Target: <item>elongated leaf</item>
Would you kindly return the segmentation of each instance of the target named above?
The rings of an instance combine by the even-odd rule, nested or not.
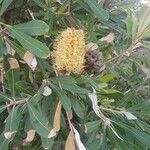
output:
[[[34,20],[24,23],[13,26],[13,29],[17,29],[17,30],[25,33],[30,35],[37,36],[46,34],[49,30],[49,27],[44,21],[40,20]]]
[[[138,16],[139,20],[138,33],[139,35],[143,33],[143,32],[150,24],[150,8],[147,6],[143,6],[139,12],[139,18]]]
[[[87,133],[92,132],[95,130],[97,130],[100,126],[101,121],[99,120],[95,121],[87,122],[85,125],[85,130]]]
[[[55,85],[53,84],[51,84],[51,88],[55,91],[59,98],[62,103],[62,104],[66,111],[69,111],[67,112],[71,111],[71,104],[70,100],[67,96],[64,91]]]
[[[37,92],[32,98],[31,96],[30,103],[33,103],[31,104],[35,106],[42,98],[42,94],[44,90],[45,85],[43,84],[45,83],[43,83],[40,88]]]
[[[132,10],[130,10],[128,15],[126,25],[127,28],[127,32],[131,37],[133,41],[135,37],[137,32],[138,24],[138,20],[136,15],[134,11]]]
[[[34,1],[39,7],[44,8],[46,8],[47,7],[43,1],[44,0],[31,0]]]
[[[102,148],[100,148],[102,144],[103,143],[99,140],[101,139],[95,139],[94,141],[86,146],[88,148],[85,150],[89,150],[93,149],[94,146],[94,150],[100,150]]]
[[[87,94],[91,91],[86,89],[85,89],[81,87],[80,87],[74,83],[73,82],[72,80],[67,80],[63,79],[65,80],[61,79],[63,80],[59,81],[61,85],[62,89],[64,89],[73,93]],[[57,83],[56,80],[55,83]]]
[[[1,91],[0,93],[0,101],[2,101],[7,102],[11,100],[11,98],[9,98],[5,93],[4,95]]]
[[[87,94],[91,91],[86,89],[85,89],[78,86],[74,84],[75,85],[72,85],[68,83],[69,84],[63,83],[62,84],[62,88],[69,91],[73,93]]]
[[[113,80],[114,76],[111,74],[107,74],[103,76],[100,78],[101,83],[102,82],[103,83],[108,82]]]
[[[85,109],[82,104],[78,99],[74,99],[70,102],[72,102],[72,106],[74,111],[77,115],[79,117],[82,119],[84,119],[85,115]]]
[[[0,150],[8,150],[8,148],[9,140],[8,140],[2,135],[0,135]]]
[[[75,140],[74,142],[75,139],[74,134],[70,131],[66,141],[65,148],[65,150],[75,150],[76,149],[75,146]]]
[[[19,30],[14,29],[13,27],[9,27],[8,30],[11,34],[11,36],[18,40],[24,48],[25,48],[29,51],[34,55],[41,58],[47,58],[49,55],[49,48],[43,43],[35,39],[24,33],[19,31]]]
[[[9,44],[18,54],[22,59],[23,57],[27,50],[26,50],[15,42],[11,40],[7,39],[6,39]]]
[[[18,107],[13,107],[13,108],[6,120],[5,127],[5,132],[8,132],[13,133],[17,132],[19,125],[20,122],[22,117],[20,110],[20,106],[16,106]]]
[[[100,90],[99,87],[99,81],[94,79],[95,78],[93,78],[86,76],[82,76],[78,78],[77,81],[78,84],[89,84],[98,91]]]
[[[17,69],[10,69],[10,71],[9,69],[7,73],[8,77],[8,82],[10,87],[10,91],[12,95],[12,96],[15,100],[15,84],[18,80],[19,82],[19,70]]]
[[[46,117],[31,104],[31,102],[28,102],[27,104],[30,116],[30,120],[32,124],[32,125],[38,134],[45,138],[47,138],[49,133],[51,129],[52,128],[48,125],[48,121]]]
[[[0,115],[7,107],[5,105],[1,105],[0,108]]]
[[[56,82],[64,82],[62,81],[66,82],[70,82],[71,84],[75,84],[76,82],[76,80],[71,76],[58,76],[50,78],[51,81]]]
[[[14,0],[3,0],[3,1],[0,11],[0,16],[2,16],[5,11],[12,2]]]
[[[54,142],[54,138],[49,138],[51,139],[41,137],[42,143],[42,147],[45,149],[50,149],[51,150],[53,146]]]
[[[54,117],[53,126],[56,132],[58,132],[60,130],[61,122],[61,116],[62,112],[61,108],[62,110],[62,105],[60,101],[59,101],[57,105]]]
[[[82,142],[80,138],[80,136],[79,132],[75,129],[73,125],[72,126],[74,133],[74,135],[77,146],[78,150],[86,150],[86,149]]]
[[[150,147],[150,141],[149,143],[150,139],[150,135],[135,128],[127,125],[120,122],[115,122],[118,126],[122,128],[132,136],[133,138],[144,146],[146,146]]]
[[[86,0],[86,2],[87,2],[89,6],[97,17],[98,17],[100,21],[107,21],[109,19],[109,15],[107,11],[104,9],[103,9],[101,5],[96,2],[96,0]]]
[[[143,41],[145,40],[142,41],[143,46],[149,49],[150,47],[150,41],[145,41],[147,40]]]

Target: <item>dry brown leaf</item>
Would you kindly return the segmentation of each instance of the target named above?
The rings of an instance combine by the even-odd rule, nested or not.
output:
[[[48,138],[52,138],[52,137],[56,136],[57,133],[54,128],[53,128],[48,135]]]
[[[74,132],[75,142],[78,149],[79,150],[86,150],[86,149],[82,142],[80,138],[80,134],[79,133],[72,124],[72,128]]]
[[[76,149],[75,146],[75,140],[74,142],[75,139],[74,134],[70,131],[65,145],[65,150],[75,150]]]
[[[91,51],[95,50],[99,48],[97,44],[92,42],[91,42],[87,44],[86,47],[87,51]]]
[[[108,43],[112,43],[114,40],[114,33],[110,32],[109,34],[104,37],[100,39],[100,41],[104,41]]]
[[[18,69],[19,67],[18,61],[14,58],[9,58],[9,61],[8,59],[10,66],[10,68],[13,69]]]
[[[57,133],[60,129],[60,126],[61,122],[60,124],[61,120],[61,113],[62,105],[60,101],[59,101],[57,105],[54,118],[53,125],[54,128]]]
[[[5,131],[4,136],[6,139],[10,139],[12,136],[16,131],[12,132],[6,132]]]
[[[52,91],[50,87],[46,86],[45,85],[43,95],[46,96],[47,96],[51,95]]]
[[[36,130],[32,129],[27,132],[27,136],[23,141],[23,145],[25,145],[33,141],[33,140],[35,136],[35,131]]]
[[[60,101],[59,101],[56,108],[54,119],[53,124],[53,128],[48,135],[48,138],[51,138],[55,136],[60,129],[60,126],[61,122],[60,124],[61,118],[61,112],[62,106]]]
[[[73,119],[73,115],[72,112],[68,112],[68,117],[69,115],[70,120]]]
[[[3,65],[3,60],[4,59],[0,58],[0,82],[3,82],[3,76],[4,72]]]
[[[13,48],[7,43],[9,42],[5,42],[6,46],[7,53],[13,56],[14,56],[15,52]]]
[[[30,68],[34,71],[37,65],[37,63],[36,59],[34,55],[27,51],[24,55],[23,60],[28,64]]]

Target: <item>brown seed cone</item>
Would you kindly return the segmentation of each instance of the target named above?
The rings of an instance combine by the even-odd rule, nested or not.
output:
[[[100,69],[103,62],[103,56],[102,52],[98,49],[94,49],[96,50],[92,50],[87,52],[85,57],[86,61],[86,63],[85,67],[86,65],[85,70],[88,72],[93,72],[91,73],[96,72],[98,72]]]

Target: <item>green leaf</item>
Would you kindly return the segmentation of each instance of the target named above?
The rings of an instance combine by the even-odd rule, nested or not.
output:
[[[0,93],[0,101],[8,102],[12,99],[9,97],[5,94],[1,92]]]
[[[62,103],[63,106],[67,112],[70,112],[71,110],[71,104],[70,100],[67,96],[64,91],[55,85],[53,84],[50,85],[53,90],[55,91],[59,98]]]
[[[133,41],[135,37],[137,32],[138,24],[138,20],[136,15],[134,11],[133,10],[129,10],[126,22],[126,26],[128,35],[130,35],[132,39]]]
[[[60,82],[62,89],[63,89],[67,90],[73,93],[87,94],[90,93],[90,90],[88,90],[78,86],[74,83],[68,82],[69,81],[65,82],[67,81],[62,81]]]
[[[64,82],[62,81],[66,82],[70,82],[71,84],[75,84],[76,82],[76,80],[71,76],[58,76],[50,78],[51,81],[56,82]]]
[[[116,136],[110,128],[107,128],[107,132],[112,146],[113,145],[117,150],[123,150],[121,149],[126,150],[137,148],[135,149],[140,150],[134,143],[135,142],[132,142],[135,140],[133,139],[132,138],[133,141],[132,141],[131,140],[129,137],[128,141],[126,140],[123,141],[116,137]]]
[[[3,1],[0,11],[0,16],[2,16],[5,11],[12,2],[14,0],[3,0]]]
[[[46,34],[49,30],[49,28],[48,23],[47,25],[44,21],[40,20],[33,20],[25,23],[14,25],[12,28],[17,30],[21,32],[23,32],[30,35],[37,36]]]
[[[7,39],[6,39],[9,44],[18,54],[21,58],[23,58],[25,53],[28,51],[26,50],[18,44],[15,42],[11,40]]]
[[[41,58],[47,58],[49,55],[49,48],[43,43],[35,39],[24,33],[17,30],[12,27],[9,27],[8,30],[11,34],[11,36],[18,40],[24,48],[25,48],[29,51],[34,55]]]
[[[150,41],[142,40],[142,44],[144,47],[149,49],[150,47]],[[148,51],[148,50],[147,49],[147,51]]]
[[[6,120],[5,127],[5,132],[17,132],[17,131],[19,127],[19,126],[22,116],[20,111],[20,109],[21,111],[20,106],[16,106],[18,107],[13,107],[13,108],[10,113]]]
[[[50,139],[46,138],[42,138],[41,136],[42,143],[42,147],[45,149],[52,149],[52,148],[54,144],[54,139],[52,138]]]
[[[5,44],[2,42],[0,42],[0,59],[2,57],[7,53]]]
[[[120,122],[115,122],[115,124],[119,126],[121,128],[122,128],[127,132],[129,133],[127,134],[131,134],[129,135],[144,146],[149,147],[150,147],[150,141],[149,143],[150,139],[150,135],[144,132],[142,132],[142,131],[130,126]]]
[[[15,89],[15,84],[19,79],[19,70],[17,69],[12,69],[8,70],[7,74],[8,82],[10,89],[11,94],[12,92],[12,96],[15,100],[15,94],[16,96]]]
[[[32,88],[27,82],[23,81],[18,81],[15,83],[15,87],[17,91],[17,92],[24,93],[31,95],[33,95],[34,91]]]
[[[102,144],[103,143],[99,140],[101,139],[96,139],[96,138],[92,141],[94,142],[92,142],[86,146],[87,148],[87,150],[92,150],[94,147],[94,150],[100,150],[102,148],[100,148]]]
[[[101,89],[100,94],[103,95],[104,95],[111,98],[121,98],[125,95],[123,93],[117,90],[113,89],[103,89],[105,90]]]
[[[123,97],[119,100],[118,101],[116,105],[119,107],[126,107],[129,102],[135,100],[134,91],[130,90],[128,91],[127,91]]]
[[[72,106],[74,111],[77,115],[79,117],[82,119],[86,118],[85,117],[85,108],[82,104],[78,99],[72,99]]]
[[[28,100],[31,101],[29,102],[33,104],[31,105],[37,105],[37,103],[41,100],[42,100],[43,97],[42,94],[44,90],[45,84],[43,83],[40,88],[34,96],[30,98],[32,99]]]
[[[92,132],[96,130],[100,127],[101,121],[100,120],[96,120],[96,121],[87,122],[85,125],[85,127],[87,131],[87,133],[88,133]]]
[[[0,114],[7,108],[6,105],[1,105],[0,108]]]
[[[90,90],[85,89],[78,86],[74,84],[75,85],[68,84],[70,83],[66,84],[62,83],[62,88],[69,91],[73,93],[86,94],[90,93]]]
[[[38,65],[41,69],[41,70],[45,69],[49,72],[52,73],[50,72],[54,72],[54,69],[53,68],[46,60],[42,59],[38,58],[40,59],[37,59]]]
[[[107,11],[104,9],[103,8],[101,5],[96,2],[96,0],[91,0],[93,1],[89,0],[86,0],[86,2],[87,2],[89,6],[97,17],[98,17],[100,21],[107,21],[109,19],[109,15]]]
[[[80,84],[90,84],[90,86],[91,86],[97,90],[97,91],[101,90],[99,88],[99,81],[87,76],[79,76],[81,77],[77,78],[77,83]]]
[[[141,6],[141,8],[138,14],[139,14],[138,17],[139,22],[138,29],[138,33],[137,33],[140,37],[149,25],[150,27],[150,10],[149,6],[144,5],[142,8]]]
[[[8,150],[8,148],[9,140],[8,140],[2,135],[0,135],[0,150]]]
[[[44,9],[47,7],[43,1],[44,0],[31,0],[33,1],[40,7]]]
[[[100,78],[100,82],[103,82],[101,83],[112,81],[114,78],[115,77],[111,74],[107,74],[101,77]]]
[[[44,114],[43,114],[34,107],[31,102],[28,102],[27,104],[30,116],[30,120],[32,125],[39,135],[40,135],[45,138],[47,138],[50,131],[51,131],[51,126],[50,128],[48,120],[45,115],[44,117]]]

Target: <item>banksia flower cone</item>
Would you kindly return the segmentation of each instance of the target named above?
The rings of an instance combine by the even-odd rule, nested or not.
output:
[[[85,60],[86,48],[84,31],[82,30],[77,30],[73,28],[69,28],[64,31],[62,31],[58,37],[56,39],[54,44],[54,48],[53,55],[52,53],[54,67],[59,71],[65,71],[68,73],[80,73],[82,70],[84,66]]]
[[[88,52],[87,52],[85,57],[86,61],[85,71],[86,70],[88,72],[93,72],[91,73],[95,72],[98,72],[100,69],[103,62],[103,57],[102,53],[97,45],[93,43],[89,43],[89,45],[93,46],[89,48],[88,47]]]

